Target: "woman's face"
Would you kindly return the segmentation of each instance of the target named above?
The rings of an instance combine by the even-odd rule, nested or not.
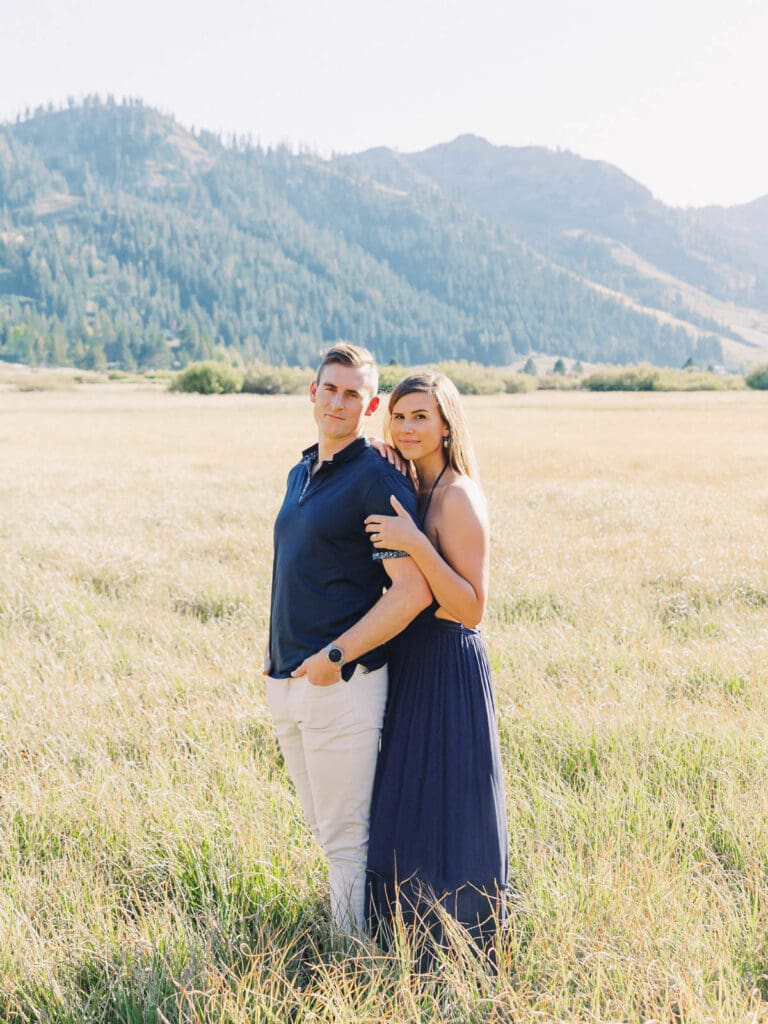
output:
[[[449,430],[440,413],[435,396],[429,393],[413,392],[400,398],[392,409],[390,421],[390,430],[395,444],[403,457],[410,460],[419,460],[442,449],[444,440],[449,434]]]

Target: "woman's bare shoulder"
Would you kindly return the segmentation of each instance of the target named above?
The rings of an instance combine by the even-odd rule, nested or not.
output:
[[[477,482],[468,476],[455,474],[445,489],[442,505],[446,517],[474,515],[484,523],[487,519],[487,504],[485,496],[481,488]]]

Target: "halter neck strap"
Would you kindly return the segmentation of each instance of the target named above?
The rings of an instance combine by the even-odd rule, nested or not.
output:
[[[427,513],[435,490],[441,478],[448,467],[448,463],[446,463],[441,470],[435,479],[431,487],[424,506],[423,510],[420,515],[418,524],[420,528],[422,528],[426,519]]]

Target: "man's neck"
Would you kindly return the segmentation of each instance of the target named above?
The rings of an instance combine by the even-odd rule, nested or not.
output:
[[[316,466],[320,465],[324,462],[329,461],[337,454],[342,451],[363,436],[362,430],[361,433],[350,439],[346,439],[340,443],[335,443],[331,440],[320,438],[318,442],[318,457]]]

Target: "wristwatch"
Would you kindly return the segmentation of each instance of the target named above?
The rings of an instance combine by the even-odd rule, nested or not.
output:
[[[324,649],[329,662],[335,666],[342,667],[345,663],[344,651],[339,647],[329,643]]]

